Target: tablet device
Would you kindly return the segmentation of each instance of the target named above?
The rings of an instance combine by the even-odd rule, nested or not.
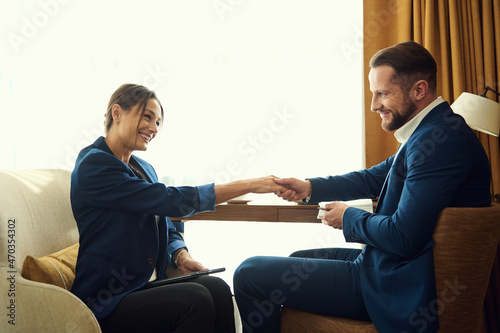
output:
[[[143,288],[144,289],[150,288],[162,285],[169,284],[177,282],[186,281],[193,278],[203,275],[206,275],[225,271],[224,267],[220,268],[210,269],[209,270],[193,272],[194,273],[189,273],[177,276],[170,278],[151,281],[146,284]]]

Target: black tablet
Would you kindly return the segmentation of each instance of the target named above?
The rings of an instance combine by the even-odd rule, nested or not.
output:
[[[193,278],[203,275],[206,275],[225,271],[224,267],[221,268],[211,269],[203,271],[199,271],[191,273],[189,273],[177,276],[170,278],[151,281],[146,284],[143,288],[144,289],[150,288],[162,285],[169,284],[182,281],[186,281]]]

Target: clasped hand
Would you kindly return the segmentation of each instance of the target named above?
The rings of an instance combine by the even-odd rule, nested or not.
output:
[[[288,201],[296,201],[304,199],[311,196],[312,192],[312,186],[309,180],[301,180],[294,178],[280,178],[273,180],[278,184],[284,187],[286,189],[273,192],[278,196]],[[323,224],[330,226],[336,229],[342,229],[342,223],[343,215],[348,206],[344,203],[336,201],[325,205],[325,213],[322,220],[321,220]]]

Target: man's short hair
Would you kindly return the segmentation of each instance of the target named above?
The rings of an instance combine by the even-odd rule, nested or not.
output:
[[[437,71],[437,66],[435,60],[428,50],[421,45],[413,41],[407,41],[378,51],[371,59],[369,64],[371,68],[386,65],[393,68],[395,72],[393,79],[395,83],[399,85],[407,93],[415,83],[420,80],[428,81],[429,89],[432,93],[436,93],[437,79],[436,75]]]

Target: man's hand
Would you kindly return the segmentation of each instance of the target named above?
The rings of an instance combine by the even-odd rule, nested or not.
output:
[[[322,220],[323,224],[330,226],[336,229],[342,230],[343,215],[345,211],[349,206],[344,203],[336,201],[325,205],[326,210]]]
[[[294,201],[301,200],[307,197],[310,197],[312,192],[312,186],[309,180],[301,180],[294,178],[278,178],[274,180],[277,184],[284,186],[283,187],[287,189],[283,191],[275,191],[274,193],[278,196],[286,200],[290,201]]]

